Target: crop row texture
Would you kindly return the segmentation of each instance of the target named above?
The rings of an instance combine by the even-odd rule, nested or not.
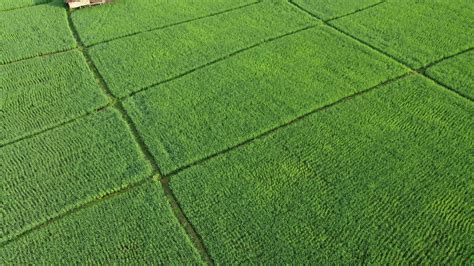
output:
[[[97,197],[143,179],[151,175],[151,169],[144,159],[132,137],[128,127],[117,112],[112,109],[99,112],[76,121],[67,125],[4,147],[0,149],[1,180],[2,210],[6,213],[2,218],[1,236],[3,241],[15,236]]]
[[[0,15],[0,24],[2,28],[0,34],[0,64],[8,63],[19,60],[56,52],[68,50],[76,47],[76,43],[68,26],[66,14],[62,1],[57,0],[49,4],[3,12]]]
[[[473,148],[474,135],[472,128],[474,107],[464,99],[437,86],[432,82],[418,75],[409,77],[313,115],[273,134],[181,172],[172,178],[171,187],[188,218],[200,234],[212,257],[220,264],[244,264],[261,260],[270,264],[385,264],[395,262],[403,264],[472,264],[472,177],[474,162],[467,146]]]
[[[407,69],[327,27],[319,26],[263,45],[173,81],[158,86],[125,100],[124,105],[152,153],[164,172],[168,173],[186,164],[223,150],[313,110],[374,86],[386,80],[406,73]]]
[[[0,132],[0,145],[57,125],[98,109],[108,103],[106,96],[102,93],[93,75],[88,68],[85,60],[80,52],[76,51],[69,52],[52,55],[0,66],[0,94],[2,95],[0,121],[2,128]]]

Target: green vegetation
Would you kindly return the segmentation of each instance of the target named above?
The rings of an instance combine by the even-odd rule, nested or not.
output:
[[[2,212],[1,240],[3,241],[83,203],[112,191],[119,189],[131,183],[144,179],[151,174],[150,168],[144,160],[125,123],[117,112],[110,110],[106,110],[68,124],[64,126],[16,143],[0,148],[1,181]]]
[[[335,18],[341,16],[363,9],[381,2],[381,0],[359,0],[355,1],[339,0],[293,0],[294,3],[315,15],[320,18],[325,20]]]
[[[392,61],[362,46],[327,27],[322,26],[279,39],[235,56],[226,60],[178,79],[150,89],[124,101],[124,105],[137,126],[139,131],[164,172],[169,172],[188,163],[220,151],[291,120],[300,115],[366,89],[388,79],[406,73],[405,69]]]
[[[109,4],[67,11],[64,0],[0,0],[0,265],[110,264],[115,265],[275,264],[318,265],[474,265],[474,207],[474,50],[474,1],[462,0],[117,0]]]
[[[0,253],[1,260],[14,264],[30,265],[35,264],[112,264],[167,264],[171,261],[176,264],[198,264],[199,256],[175,219],[172,212],[159,184],[148,182],[145,184],[134,188],[111,199],[107,198],[99,202],[71,214],[63,219],[51,223],[43,230],[35,231],[20,239],[1,248]]]
[[[0,11],[2,10],[6,10],[18,8],[31,6],[51,2],[51,0],[1,0],[0,3]]]
[[[269,39],[295,31],[311,25],[312,20],[305,16],[301,16],[299,12],[290,6],[279,3],[262,3],[220,15],[156,31],[149,32],[92,47],[90,51],[92,58],[115,96],[122,97],[136,91],[174,77],[217,59],[224,57],[243,48],[251,46]]]
[[[393,56],[414,68],[420,68],[432,62],[470,48],[474,47],[474,32],[473,21],[474,6],[472,0],[423,0],[417,1],[403,0],[389,1],[370,9],[330,22],[333,25]]]
[[[180,23],[247,5],[258,1],[254,0],[200,0],[196,1],[144,0],[117,0],[113,5],[106,5],[94,8],[80,10],[73,13],[72,18],[80,34],[81,39],[86,45],[90,45],[136,33]]]
[[[423,78],[412,76],[334,107],[324,110],[275,133],[182,172],[171,179],[171,186],[188,218],[201,235],[212,257],[222,265],[263,261],[270,264],[384,264],[396,262],[402,264],[472,264],[472,215],[473,193],[472,186],[474,163],[471,151],[474,147],[474,133],[472,129],[474,106],[469,102]]]
[[[107,104],[107,98],[101,91],[95,79],[89,70],[85,60],[80,52],[72,51],[55,55],[40,57],[6,65],[0,65],[0,92],[2,96],[0,107],[1,111],[0,118],[1,129],[0,134],[0,145],[62,123],[84,114],[95,110]]]
[[[69,29],[67,21],[66,12],[62,3],[40,5],[32,7],[2,12],[0,15],[0,23],[1,27],[0,36],[0,64],[3,64],[18,60],[55,52],[68,50],[72,48],[76,47],[76,43]]]
[[[450,86],[462,94],[465,95],[471,99],[474,99],[474,51],[472,50],[462,54],[448,60],[446,60],[427,69],[426,73],[430,76],[439,81]]]

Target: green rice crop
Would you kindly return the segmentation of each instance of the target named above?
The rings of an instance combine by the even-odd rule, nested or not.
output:
[[[131,183],[144,179],[151,174],[150,166],[146,163],[125,122],[120,117],[118,112],[111,110],[105,110],[78,120],[64,126],[0,148],[0,179],[2,211],[1,241],[4,241],[92,199],[121,188]]]
[[[68,26],[66,14],[63,3],[55,2],[55,4],[42,5],[9,11],[2,12],[0,15],[0,23],[1,27],[0,36],[0,64],[3,64],[18,60],[55,52],[67,50],[76,47],[76,43]]]
[[[0,145],[62,123],[96,109],[107,104],[107,98],[102,92],[81,53],[77,51],[71,51],[54,55],[41,57],[5,65],[0,65],[0,93],[1,97],[0,108],[0,123],[2,127],[0,134]]]
[[[293,0],[294,3],[322,19],[330,19],[348,14],[356,11],[376,4],[381,2],[381,0],[359,0],[355,1],[341,0]]]
[[[41,228],[1,248],[0,252],[1,262],[18,265],[26,265],[79,264],[110,265],[123,264],[155,264],[162,265],[171,263],[176,264],[196,264],[200,263],[198,255],[174,216],[159,184],[149,182],[109,199],[107,198],[75,212],[60,220],[54,221],[46,227]]]
[[[113,4],[106,5],[98,7],[80,10],[72,14],[73,21],[80,34],[81,39],[86,45],[90,45],[136,33],[162,27],[164,27],[221,12],[256,2],[258,0],[204,0],[182,1],[158,0],[115,0]]]
[[[352,15],[329,22],[333,25],[383,51],[414,68],[420,68],[430,63],[474,46],[474,30],[473,23],[474,5],[472,0],[421,0],[417,1],[405,0],[388,1],[380,5]]]
[[[394,264],[472,265],[473,229],[472,225],[474,196],[472,186],[474,167],[472,152],[474,145],[473,117],[474,107],[470,102],[420,76],[411,76],[307,117],[284,129],[188,169],[171,178],[171,187],[188,218],[201,236],[211,256],[217,264],[228,265],[261,262],[268,264],[300,264],[343,265],[356,264],[381,265]]]
[[[177,76],[212,61],[226,56],[243,48],[251,46],[264,41],[309,26],[313,21],[310,17],[303,16],[296,10],[290,6],[279,3],[262,3],[224,14],[156,31],[141,34],[92,47],[90,51],[92,58],[115,96],[122,97],[141,89]]]
[[[470,51],[462,54],[450,59],[446,60],[427,69],[426,73],[430,76],[444,84],[446,84],[462,94],[474,100],[474,51]]]
[[[396,63],[349,39],[328,27],[320,26],[265,44],[193,73],[135,95],[124,101],[124,105],[137,126],[138,130],[165,173],[196,160],[225,149],[293,119],[300,115],[366,89],[388,79],[406,73],[406,69]]]
[[[6,10],[18,8],[31,6],[51,2],[51,0],[0,0],[0,11],[2,10]]]

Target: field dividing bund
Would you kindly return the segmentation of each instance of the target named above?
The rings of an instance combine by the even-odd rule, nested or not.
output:
[[[72,51],[28,60],[6,65],[0,65],[0,93],[2,97],[0,107],[2,111],[0,115],[0,123],[2,127],[0,134],[0,147],[25,137],[53,127],[97,110],[108,104],[107,98],[101,91],[80,52]]]
[[[199,255],[190,242],[174,216],[158,181],[149,180],[112,197],[108,197],[78,210],[59,220],[53,222],[40,230],[35,231],[16,241],[1,247],[0,256],[3,262],[14,264],[55,264],[59,262],[78,264],[107,264],[111,262],[126,264],[130,262],[144,264],[144,263],[165,264],[171,261],[181,264],[201,264]]]
[[[114,108],[121,114],[122,119],[124,119],[134,140],[145,159],[151,167],[152,173],[162,179],[163,175],[160,167],[154,159],[149,149],[144,142],[138,131],[134,122],[124,108],[122,103],[116,98],[112,94],[103,77],[98,70],[96,66],[92,61],[89,54],[88,48],[85,47],[81,40],[78,32],[71,17],[71,10],[68,13],[68,20],[69,26],[77,43],[78,48],[82,53],[86,60],[90,69],[94,74],[98,83],[103,91],[111,100],[114,104]],[[175,197],[171,192],[168,184],[164,182],[160,182],[164,194],[168,200],[169,205],[172,209],[172,212],[175,216],[175,221],[179,223],[188,237],[188,239],[198,253],[202,261],[208,264],[212,264],[212,260],[198,235],[188,221],[178,204]],[[171,257],[167,260],[184,260],[181,258]],[[118,192],[126,190],[124,188]]]
[[[189,163],[225,149],[308,112],[369,88],[389,79],[397,77],[410,71],[397,63],[359,44],[330,28],[321,25],[262,45],[177,79],[147,90],[123,101],[125,108],[136,125],[139,132],[164,173],[167,174]],[[324,47],[331,47],[339,53],[328,53]]]
[[[319,17],[323,20],[331,20],[336,19],[343,16],[351,15],[362,10],[378,5],[384,2],[379,0],[360,0],[356,1],[338,0],[294,0],[294,3],[310,11]]]
[[[223,0],[201,0],[197,6],[195,1],[143,0],[117,0],[113,5],[106,5],[91,9],[85,9],[73,13],[71,17],[83,43],[87,46],[127,36],[133,35],[137,33],[188,22],[208,16],[212,16],[224,12],[255,4],[262,1],[248,0],[235,0],[231,1]]]
[[[246,48],[249,49],[257,45],[315,24],[314,20],[300,15],[298,11],[282,3],[264,3],[250,6],[227,13],[152,32],[145,33],[95,46],[89,49],[91,57],[115,97],[121,98],[180,76],[195,69],[229,56]]]
[[[438,89],[434,82],[419,75],[411,75],[339,105],[325,109],[278,131],[176,174],[171,179],[171,187],[188,218],[200,234],[210,254],[218,264],[236,264],[254,261],[301,264],[311,261],[326,264],[383,264],[395,261],[414,264],[469,264],[473,190],[469,186],[473,178],[465,174],[474,172],[474,162],[465,146],[473,148],[473,105],[449,91]]]
[[[469,49],[463,53],[444,61],[438,63],[431,66],[426,69],[425,74],[441,83],[445,86],[450,87],[457,92],[470,100],[474,100],[474,49]]]
[[[67,26],[66,10],[64,10],[63,3],[57,1],[47,4],[9,11],[1,12],[0,19],[0,25],[2,25],[2,30],[0,33],[0,65],[32,57],[63,51],[69,50],[76,47],[76,43]]]
[[[4,199],[3,206],[6,214],[3,220],[2,237],[1,242],[5,241],[56,216],[95,198],[145,178],[152,174],[149,166],[145,161],[132,137],[127,125],[120,117],[118,112],[108,109],[78,120],[66,126],[52,130],[29,139],[18,142],[0,149],[0,163],[2,167],[2,184]]]
[[[471,2],[462,0],[444,1],[422,1],[416,2],[404,0],[400,1],[389,1],[377,6],[352,15],[328,22],[329,24],[386,53],[414,69],[418,69],[439,59],[464,50],[474,47],[474,31],[472,14],[474,13],[474,8]],[[399,16],[403,13],[403,18]]]
[[[399,59],[395,56],[392,56],[390,52],[386,52],[386,50],[380,48],[376,45],[373,45],[363,39],[358,37],[335,24],[332,22],[337,22],[347,17],[345,16],[341,17],[341,19],[329,20],[323,20],[311,11],[299,5],[292,0],[288,0],[288,3],[301,11],[318,20],[322,20],[324,24],[328,26],[367,47],[374,50],[399,63],[410,69],[411,71],[416,72],[432,80],[443,88],[451,91],[466,99],[472,101],[472,98],[445,84],[425,74],[427,68],[435,64],[470,50],[474,48],[474,40],[471,36],[466,38],[468,44],[462,44],[468,47],[457,51],[449,54],[442,54],[437,56],[437,58],[422,65],[416,65],[419,67],[414,68],[412,64]],[[360,14],[367,12],[385,5],[378,5],[347,16],[348,19]],[[397,26],[398,33],[402,34],[406,32],[403,26]],[[450,36],[445,36],[444,41],[450,42]],[[394,41],[396,42],[399,36],[395,34]],[[423,14],[431,19],[433,17],[429,14]],[[454,25],[450,25],[457,30],[460,30]],[[421,7],[428,7],[423,6],[423,2],[420,2]],[[466,25],[461,23],[461,28]],[[461,40],[457,43],[464,42],[464,40]],[[409,25],[404,25],[411,29]],[[430,25],[423,24],[425,27]],[[473,8],[469,6],[467,9]],[[458,34],[453,37],[458,37]],[[417,35],[414,39],[418,38]],[[470,16],[464,16],[468,18]],[[430,36],[427,37],[429,40]],[[386,2],[381,3],[385,4]]]

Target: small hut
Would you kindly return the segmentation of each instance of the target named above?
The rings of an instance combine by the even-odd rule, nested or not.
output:
[[[94,5],[108,3],[112,1],[113,0],[65,0],[65,1],[69,6],[71,8],[77,8],[81,7]]]

